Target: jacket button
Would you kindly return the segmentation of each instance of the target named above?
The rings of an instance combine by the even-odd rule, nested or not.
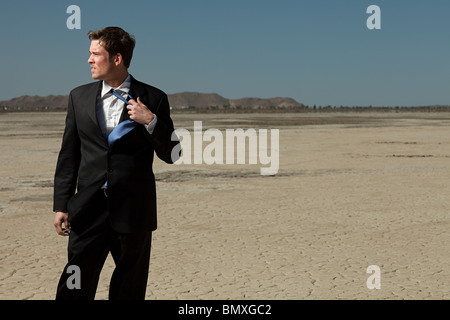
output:
[[[113,169],[109,168],[107,170],[108,173],[112,173],[113,171]]]

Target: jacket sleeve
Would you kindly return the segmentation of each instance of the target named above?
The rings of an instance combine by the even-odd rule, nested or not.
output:
[[[155,112],[157,118],[157,122],[152,134],[148,134],[148,138],[154,146],[157,156],[162,160],[169,164],[173,163],[179,158],[181,150],[179,140],[174,131],[174,127],[173,122],[170,116],[170,109],[168,99],[165,93],[160,100]]]
[[[80,147],[80,141],[77,128],[74,110],[72,92],[69,97],[68,107],[62,143],[57,162],[54,179],[54,197],[53,210],[67,212],[67,204],[69,199],[74,195],[76,187],[81,156]]]

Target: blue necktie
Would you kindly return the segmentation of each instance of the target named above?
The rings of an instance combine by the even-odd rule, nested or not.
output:
[[[110,146],[117,140],[132,130],[137,124],[136,122],[130,119],[122,122],[117,125],[108,136],[108,145]],[[127,105],[131,105],[128,101],[113,89],[111,89],[111,93],[115,96],[121,100]],[[131,95],[129,94],[128,93],[129,99],[133,99]]]
[[[108,136],[108,145],[111,146],[116,141],[136,127],[137,123],[130,119],[122,122],[117,125]],[[111,89],[111,93],[115,96],[121,100],[127,105],[131,105],[129,102],[113,89]],[[102,188],[105,192],[105,196],[107,196],[106,190],[107,188],[107,181],[106,181]],[[133,99],[131,95],[129,94],[128,93],[129,99]]]

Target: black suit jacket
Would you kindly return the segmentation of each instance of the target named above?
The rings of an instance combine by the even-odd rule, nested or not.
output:
[[[81,86],[70,92],[65,128],[60,152],[58,157],[54,181],[54,211],[68,212],[72,229],[80,228],[96,214],[92,204],[98,196],[103,183],[108,180],[108,195],[107,202],[112,226],[117,232],[128,233],[143,230],[149,231],[157,229],[155,179],[152,167],[154,154],[167,163],[173,163],[172,154],[180,154],[172,151],[179,142],[174,134],[174,127],[170,115],[168,99],[164,92],[156,88],[138,81],[132,77],[130,91],[131,96],[142,101],[157,117],[157,123],[151,135],[143,125],[138,125],[110,147],[103,135],[98,123],[96,115],[97,98],[102,86],[101,81]],[[120,121],[130,119],[125,106]]]

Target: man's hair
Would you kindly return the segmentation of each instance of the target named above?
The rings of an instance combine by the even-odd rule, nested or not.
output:
[[[111,57],[119,53],[121,54],[126,68],[129,68],[133,53],[135,45],[135,41],[134,37],[122,29],[118,27],[106,27],[96,31],[89,31],[88,34],[90,40],[99,40],[100,44],[104,47]]]

